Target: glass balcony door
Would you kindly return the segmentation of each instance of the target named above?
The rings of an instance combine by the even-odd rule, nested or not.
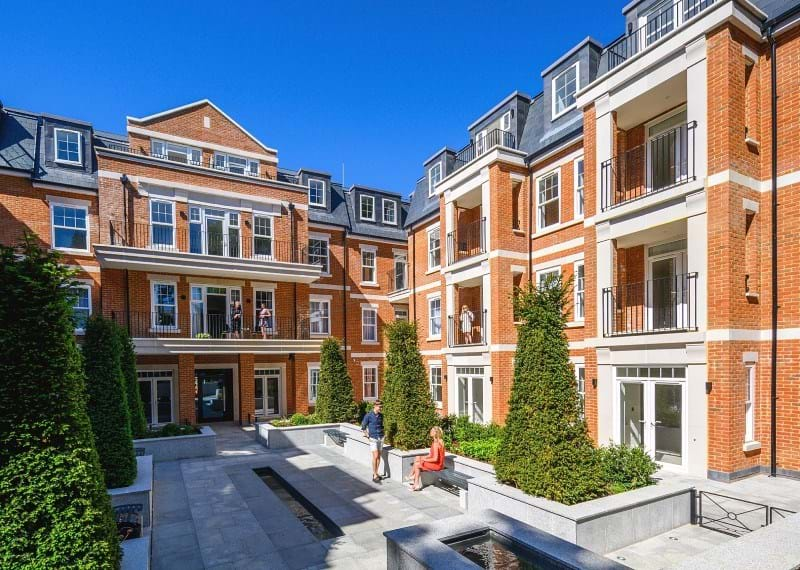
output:
[[[659,120],[648,127],[648,134],[647,161],[648,167],[647,178],[649,191],[654,192],[673,186],[688,179],[688,158],[689,154],[688,141],[687,114],[685,110]]]
[[[685,268],[685,251],[673,251],[658,256],[652,253],[671,248],[672,244],[665,244],[661,246],[649,247],[651,254],[649,259],[647,300],[648,306],[648,330],[654,331],[661,331],[681,329],[687,327],[688,317],[688,311],[686,295]],[[683,240],[673,243],[682,245]]]
[[[456,368],[457,380],[457,400],[459,415],[468,417],[472,422],[483,423],[485,420],[484,395],[484,383],[483,368],[477,367]]]
[[[256,370],[255,381],[255,414],[258,416],[273,416],[280,415],[280,395],[281,373],[280,369],[267,369],[263,370]]]
[[[235,301],[242,302],[241,289],[237,287],[225,287],[195,285],[191,286],[191,325],[193,338],[231,338],[233,305]]]

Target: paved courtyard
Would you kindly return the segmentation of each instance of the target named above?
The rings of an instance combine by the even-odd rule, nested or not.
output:
[[[385,568],[387,558],[383,531],[460,514],[457,498],[434,486],[414,494],[404,486],[393,482],[372,483],[370,470],[345,458],[334,450],[319,446],[275,452],[255,443],[254,434],[232,425],[214,425],[218,435],[218,455],[213,458],[161,463],[155,465],[154,516],[152,554],[153,570],[230,569],[373,568]],[[343,530],[344,536],[319,542],[260,479],[252,469],[270,466]]]

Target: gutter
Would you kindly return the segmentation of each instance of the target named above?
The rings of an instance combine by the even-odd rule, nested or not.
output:
[[[345,363],[347,363],[347,349],[348,345],[347,328],[347,307],[348,303],[347,286],[347,278],[349,266],[348,233],[347,226],[343,230],[343,259],[342,268],[343,272],[342,279],[343,305],[343,320],[344,324],[343,331],[343,355]]]

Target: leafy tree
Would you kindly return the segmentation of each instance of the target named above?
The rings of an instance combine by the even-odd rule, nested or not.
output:
[[[33,568],[117,568],[120,560],[119,542],[109,497],[106,491],[85,405],[86,395],[80,352],[75,342],[70,289],[72,272],[63,266],[58,255],[41,249],[35,236],[28,234],[18,248],[0,247],[0,376],[3,380],[0,384],[0,567],[10,569]]]
[[[136,368],[136,357],[133,343],[125,328],[117,326],[118,340],[121,349],[120,360],[121,371],[125,382],[126,395],[130,417],[131,431],[134,438],[144,437],[147,433],[148,429],[138,384],[138,380]]]
[[[384,327],[389,343],[386,361],[387,365],[383,397],[384,409],[384,422],[388,443],[401,449],[416,449],[429,445],[429,434],[431,427],[438,424],[435,408],[431,396],[426,372],[419,349],[416,324],[405,321],[396,321]]]
[[[121,349],[116,325],[109,319],[98,315],[90,317],[87,323],[83,349],[88,398],[88,410],[95,438],[95,443],[105,475],[106,485],[110,488],[122,487],[132,484],[136,476],[136,460],[133,448],[125,381],[121,369]]]
[[[565,310],[570,287],[558,278],[553,278],[541,288],[529,287],[518,294],[515,308],[517,316],[523,323],[519,326],[514,375],[509,411],[501,445],[494,462],[498,479],[515,486],[527,493],[568,504],[574,504],[604,494],[604,484],[599,455],[588,434],[585,422],[581,417],[574,371],[569,359],[568,343],[564,331],[566,320]]]
[[[330,336],[322,342],[321,349],[320,368],[315,413],[317,420],[323,423],[333,423],[351,421],[355,413],[355,407],[353,386],[343,357],[339,340]]]

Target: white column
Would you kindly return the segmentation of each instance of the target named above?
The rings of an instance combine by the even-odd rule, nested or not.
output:
[[[610,102],[608,94],[598,98],[595,104],[596,118],[596,161],[595,165],[596,171],[595,175],[596,187],[595,197],[596,199],[596,213],[601,212],[602,188],[602,163],[612,158],[613,146],[613,123],[610,108]]]
[[[445,255],[443,256],[441,265],[444,266],[451,263],[450,256],[451,255],[449,241],[447,236],[455,227],[455,206],[454,202],[447,202],[445,205],[445,214],[444,227],[440,229],[440,244],[445,251]]]
[[[696,120],[696,127],[694,131],[694,146],[692,146],[692,135],[689,136],[689,166],[691,174],[692,160],[694,160],[694,173],[698,180],[704,180],[707,175],[707,135],[708,131],[707,116],[707,69],[705,36],[686,46],[687,70],[687,120],[689,124]]]
[[[696,284],[688,282],[690,300],[696,304],[687,308],[691,311],[689,318],[694,319],[696,314],[696,325],[699,331],[706,330],[708,309],[707,296],[708,261],[706,191],[701,191],[686,197],[688,215],[687,222],[687,273],[697,273]]]
[[[603,313],[604,309],[603,296],[603,289],[613,286],[613,273],[614,251],[613,241],[610,238],[610,226],[608,222],[603,222],[596,225],[597,249],[596,284],[597,282],[596,295],[597,335],[599,339],[603,334]]]
[[[481,215],[486,218],[484,229],[484,241],[487,253],[492,250],[489,236],[491,235],[490,230],[492,221],[490,213],[491,195],[491,187],[489,179],[488,167],[485,170],[485,182],[482,183],[481,188]]]
[[[485,341],[488,347],[494,340],[491,333],[492,329],[491,324],[492,320],[491,318],[493,308],[491,304],[491,277],[489,273],[485,273],[482,278],[482,285],[481,289],[482,301],[482,307],[486,309],[486,317],[484,322],[482,320],[485,337]],[[483,314],[479,317],[483,320]]]

